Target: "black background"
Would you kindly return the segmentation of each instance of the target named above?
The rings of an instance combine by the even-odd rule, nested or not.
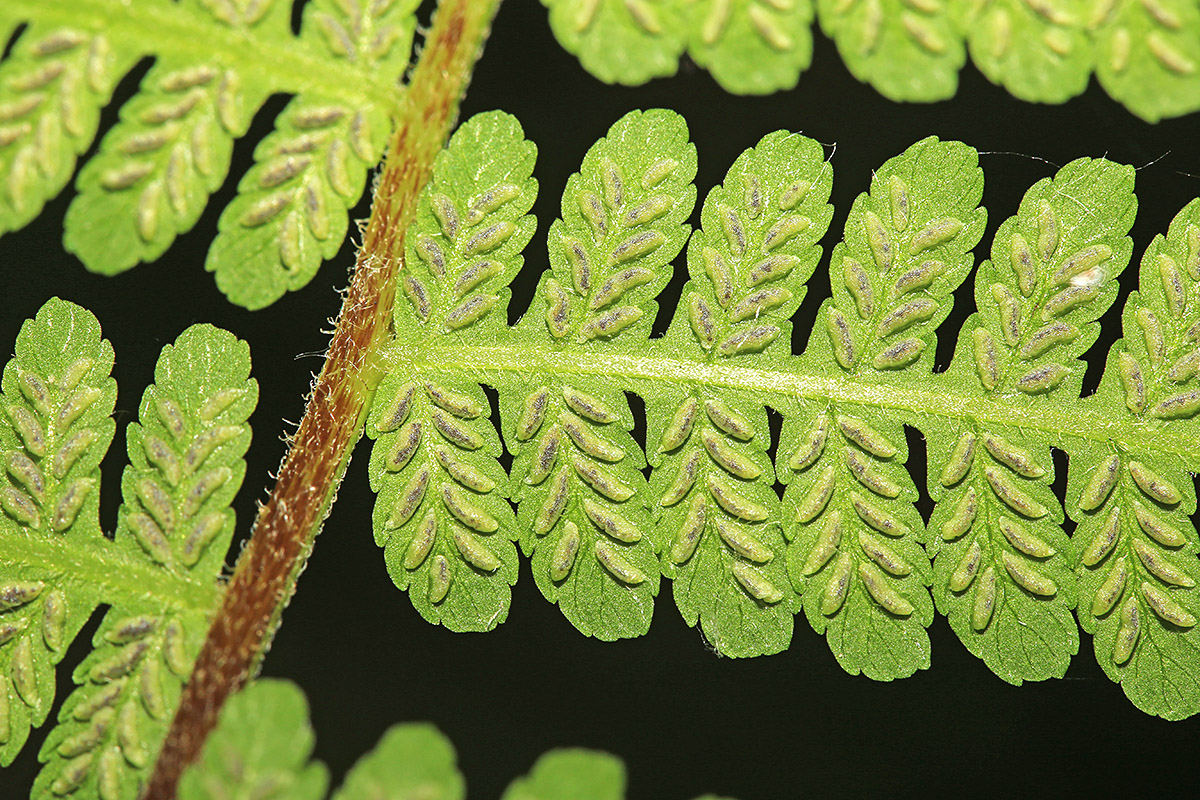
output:
[[[539,594],[524,562],[508,621],[489,635],[457,635],[424,623],[390,581],[372,537],[365,446],[360,446],[265,666],[265,675],[295,679],[309,695],[318,740],[316,755],[330,766],[335,780],[395,721],[432,720],[453,740],[473,798],[495,797],[545,749],[572,744],[614,751],[629,765],[629,798],[688,798],[710,791],[752,800],[805,796],[1018,795],[1197,793],[1200,718],[1170,724],[1138,712],[1096,666],[1087,635],[1065,679],[1012,688],[965,651],[941,616],[932,625],[933,667],[911,678],[887,684],[847,675],[800,615],[787,653],[749,660],[721,659],[678,615],[665,582],[648,636],[611,644],[584,638]],[[839,238],[851,201],[868,186],[871,169],[925,135],[962,140],[981,150],[989,224],[978,258],[1028,186],[1077,156],[1103,156],[1138,166],[1134,261],[1181,207],[1200,192],[1197,116],[1150,125],[1131,116],[1096,85],[1063,107],[1019,103],[968,65],[954,100],[930,105],[896,105],[850,77],[831,42],[817,32],[813,62],[796,90],[763,98],[732,98],[686,59],[678,76],[638,88],[607,87],[586,74],[552,39],[542,6],[531,0],[507,0],[463,104],[463,115],[499,107],[516,115],[538,148],[539,225],[512,303],[519,312],[545,263],[545,230],[558,213],[561,188],[589,145],[628,109],[663,106],[684,114],[699,152],[698,186],[701,200],[740,151],[776,128],[803,132],[835,150],[834,216],[825,251]],[[279,437],[300,418],[311,372],[316,371],[354,254],[349,244],[302,290],[257,313],[231,307],[202,265],[222,208],[286,98],[272,98],[236,151],[232,174],[199,223],[159,261],[110,280],[90,275],[60,245],[62,219],[72,189],[53,201],[37,222],[0,244],[0,344],[7,355],[22,320],[55,294],[92,308],[118,352],[118,434],[105,465],[104,528],[113,529],[124,455],[123,426],[133,418],[159,349],[192,322],[216,322],[250,341],[261,392],[246,483],[236,508],[243,536],[284,450]],[[0,798],[24,796],[34,774],[41,729],[14,766],[0,773]],[[796,318],[796,350],[803,348],[815,309],[828,290],[825,259]],[[973,305],[965,289],[940,337],[939,364],[945,366],[958,324]],[[1117,334],[1122,297],[1106,317],[1087,386],[1094,386],[1106,347]],[[89,625],[60,669],[60,699],[92,630]],[[136,87],[139,70],[117,92],[124,98]],[[1127,292],[1137,277],[1132,266],[1122,282]]]

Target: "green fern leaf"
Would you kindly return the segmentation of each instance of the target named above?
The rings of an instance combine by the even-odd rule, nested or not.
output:
[[[944,447],[930,449],[930,493],[939,502],[930,523],[930,551],[935,557],[935,598],[961,640],[997,674],[1012,683],[1061,676],[1078,648],[1078,631],[1070,613],[1076,602],[1071,547],[1061,529],[1060,504],[1050,490],[1053,468],[1045,437],[1023,429],[1019,413],[1012,424],[964,425],[943,434]],[[1100,160],[1080,159],[1028,190],[1017,216],[1002,224],[993,243],[992,258],[981,267],[976,283],[976,301],[982,311],[965,322],[951,373],[964,381],[975,380],[988,393],[1007,395],[1030,407],[1058,404],[1064,395],[1077,396],[1085,364],[1078,358],[1098,336],[1096,320],[1111,303],[1117,292],[1116,277],[1128,261],[1132,244],[1126,236],[1136,211],[1132,169]]]
[[[221,186],[228,172],[234,138],[244,135],[252,118],[269,94],[246,80],[236,66],[224,63],[217,52],[209,59],[176,56],[159,59],[143,80],[140,92],[121,108],[121,119],[104,137],[99,152],[82,170],[77,183],[81,190],[69,207],[65,223],[64,246],[94,271],[113,275],[161,256],[178,235],[194,227],[211,194]],[[212,15],[212,20],[244,35],[281,38],[287,35],[289,9],[284,1],[239,7],[235,3],[196,4],[195,11]]]
[[[648,629],[660,579],[656,553],[663,546],[651,521],[642,450],[628,433],[634,422],[620,385],[584,374],[563,373],[550,376],[498,376],[505,439],[515,458],[511,475],[524,551],[533,553],[533,573],[540,589],[584,633],[605,640],[641,635]],[[686,218],[694,206],[696,158],[683,120],[671,111],[655,110],[626,114],[586,154],[580,171],[570,178],[563,195],[561,219],[553,222],[548,235],[551,269],[539,285],[533,305],[514,333],[568,360],[584,351],[611,358],[642,352],[657,307],[653,299],[669,278],[663,266],[678,254],[687,238]]]
[[[188,767],[179,784],[179,800],[249,800],[268,796],[285,800],[321,800],[329,774],[322,763],[309,761],[314,740],[305,697],[295,683],[274,679],[257,679],[228,700],[199,760]],[[467,793],[452,744],[430,724],[409,723],[392,726],[383,736],[376,748],[358,761],[330,800],[365,800],[377,798],[422,798],[428,800],[462,800]],[[501,800],[624,800],[627,773],[621,760],[607,753],[581,749],[561,749],[544,753],[526,775],[511,782]],[[710,795],[697,800],[720,800]]]
[[[331,800],[374,800],[387,797],[424,798],[431,800],[462,800],[466,795],[464,780],[456,765],[456,755],[452,744],[431,724],[409,723],[394,726],[384,733],[376,747],[353,766],[342,785],[332,796]]]
[[[753,397],[684,382],[679,387],[647,394],[649,442],[657,443],[650,495],[665,512],[661,527],[670,546],[662,563],[685,621],[694,626],[698,620],[708,641],[725,655],[748,656],[782,651],[790,643],[794,610],[789,596],[782,535],[777,524],[778,500],[773,489],[774,472],[767,453],[771,440],[763,405]],[[784,362],[790,349],[790,319],[805,293],[804,283],[821,257],[817,245],[831,218],[832,171],[819,145],[803,137],[777,131],[735,160],[723,184],[709,193],[702,210],[702,228],[693,235],[687,254],[690,276],[665,341],[673,352],[717,365],[749,365]]]
[[[180,800],[249,800],[268,796],[282,800],[322,800],[329,781],[328,771],[322,763],[309,761],[315,741],[309,718],[307,702],[302,692],[292,683],[278,680],[259,680],[230,698],[222,710],[217,727],[210,735],[199,760],[187,769],[180,780],[178,794]]]
[[[1143,294],[1132,297],[1124,324],[1133,335],[1113,354],[1098,398],[1080,399],[1084,362],[1132,249],[1132,168],[1083,158],[1029,189],[1017,215],[1002,225],[974,288],[978,311],[966,321],[949,371],[933,373],[935,333],[967,275],[986,220],[977,152],[963,144],[928,138],[882,166],[854,205],[829,266],[833,296],[822,305],[805,354],[790,354],[790,322],[821,253],[817,244],[829,221],[830,170],[817,143],[795,134],[774,133],[743,154],[706,201],[688,252],[689,279],[663,339],[646,337],[669,262],[682,246],[695,161],[682,121],[668,111],[628,114],[591,150],[564,193],[563,217],[549,229],[550,263],[530,311],[511,329],[488,310],[502,306],[517,250],[503,250],[485,270],[460,257],[462,190],[438,183],[410,236],[409,264],[374,424],[410,413],[443,384],[473,408],[454,419],[464,441],[490,442],[478,383],[497,387],[504,440],[514,457],[508,492],[519,505],[515,528],[542,591],[583,633],[609,639],[646,632],[659,573],[672,580],[677,606],[720,652],[738,657],[777,652],[788,645],[795,611],[802,610],[848,671],[887,681],[929,666],[928,626],[937,607],[968,647],[1013,684],[1062,674],[1078,647],[1076,570],[1090,596],[1122,564],[1123,610],[1137,622],[1115,621],[1111,604],[1082,619],[1109,659],[1120,629],[1130,651],[1106,667],[1141,707],[1166,717],[1194,714],[1194,632],[1195,534],[1186,519],[1195,502],[1185,476],[1200,462],[1192,418],[1200,409],[1198,323],[1189,302],[1200,275],[1200,204],[1189,207],[1143,264]],[[1075,503],[1078,546],[1062,532],[1063,508],[1053,493],[1052,446],[1070,455],[1072,497],[1105,475],[1114,482],[1093,501]],[[936,503],[928,532],[916,510],[917,488],[907,469],[906,425],[914,425],[928,440],[929,490]],[[451,331],[445,323],[468,292],[445,293],[466,275],[485,288],[478,324]],[[645,480],[626,391],[644,398],[651,477]],[[773,466],[766,406],[784,416]],[[455,625],[489,628],[495,620],[464,610]],[[1169,651],[1170,667],[1137,666]],[[771,489],[772,476],[787,486],[781,503]],[[402,494],[380,501],[385,518]],[[1084,561],[1095,540],[1109,548]]]
[[[32,23],[21,35],[8,58],[0,66],[0,235],[20,228],[38,216],[47,201],[63,189],[74,172],[77,157],[86,150],[96,133],[100,108],[108,101],[118,79],[136,63],[138,53],[119,37],[108,35],[104,30],[73,24],[69,19]],[[4,27],[14,27],[22,18],[9,13],[0,11]]]
[[[1098,80],[1108,93],[1142,118],[1154,122],[1166,117],[1189,113],[1200,105],[1200,8],[1194,3],[1177,0],[1143,0],[1139,2],[1099,3],[1089,21],[1096,48],[1096,72]]]
[[[1033,102],[1061,103],[1083,92],[1087,85],[1093,65],[1093,46],[1084,25],[1089,5],[1081,0],[1065,2],[1026,2],[1022,0],[996,0],[988,2],[949,3],[957,17],[959,29],[965,34],[973,62],[989,80],[1004,87],[1017,98]]]
[[[821,27],[834,40],[847,67],[858,79],[869,83],[887,98],[898,101],[932,101],[952,97],[957,87],[957,73],[966,61],[966,49],[955,27],[947,4],[925,0],[818,0],[817,9]]]
[[[286,293],[307,285],[323,261],[333,256],[346,238],[349,210],[363,193],[367,170],[380,160],[390,125],[387,97],[352,104],[344,98],[313,91],[298,94],[279,117],[276,130],[255,148],[255,165],[239,183],[238,194],[223,213],[205,268],[214,273],[219,287],[234,303],[253,309],[265,307]],[[331,0],[307,4],[299,37],[326,52],[329,59],[345,59],[360,69],[396,80],[407,64],[415,25],[416,0],[395,0],[351,6]]]
[[[602,800],[623,800],[625,796],[625,768],[620,760],[606,753],[581,749],[562,749],[544,753],[533,766],[528,775],[514,780],[502,795],[501,800]]]
[[[110,415],[116,398],[116,383],[109,377],[114,355],[92,314],[56,298],[23,325],[16,341],[16,355],[4,368],[1,396],[5,415],[0,421],[0,446],[7,472],[0,493],[0,663],[0,763],[9,764],[25,743],[31,727],[44,723],[54,699],[55,666],[103,597],[98,584],[105,577],[99,569],[72,569],[71,550],[99,549],[105,542],[98,522],[99,465],[115,431]]]
[[[1175,670],[1169,665],[1197,663],[1200,658],[1200,603],[1197,531],[1189,518],[1197,508],[1190,468],[1178,458],[1149,447],[1119,449],[1097,444],[1072,456],[1067,509],[1079,524],[1074,535],[1079,579],[1079,621],[1093,635],[1096,659],[1112,680],[1119,681],[1132,702],[1147,713],[1179,720],[1200,711],[1200,686],[1195,669]],[[1196,376],[1200,365],[1200,305],[1197,300],[1200,277],[1200,201],[1193,201],[1178,214],[1165,237],[1157,236],[1141,259],[1140,292],[1131,293],[1122,315],[1126,337],[1113,347],[1095,403],[1157,428],[1172,419],[1181,436],[1197,440],[1195,414],[1200,402]]]
[[[639,85],[653,78],[671,75],[676,72],[679,58],[687,44],[687,27],[684,5],[681,0],[654,2],[650,0],[541,0],[549,10],[549,25],[564,48],[579,58],[585,69],[604,82]]]
[[[74,671],[77,688],[66,700],[39,756],[46,764],[33,786],[33,798],[70,796],[134,800],[163,738],[219,597],[217,585],[235,522],[228,507],[245,472],[242,458],[251,437],[245,422],[255,404],[257,387],[248,377],[249,349],[232,335],[209,326],[192,326],[163,351],[156,373],[157,385],[148,389],[141,405],[142,424],[131,423],[126,438],[132,463],[123,482],[125,496],[114,541],[105,537],[97,522],[99,465],[113,434],[112,410],[117,388],[109,376],[114,354],[91,313],[55,298],[21,328],[15,357],[4,369],[0,440],[7,476],[0,493],[0,707],[0,760],[9,764],[27,740],[30,727],[44,722],[53,700],[56,662],[100,603],[111,606],[93,641],[94,649]]]
[[[1062,103],[1083,92],[1092,73],[1093,47],[1085,29],[1086,4],[1080,0],[1065,2],[1026,2],[1022,0],[994,0],[996,1],[949,4],[959,16],[959,28],[965,34],[972,61],[987,78],[1023,100],[1039,103]]]
[[[764,94],[795,86],[801,72],[811,64],[813,10],[811,0],[705,0],[698,9],[689,9],[690,22],[688,52],[697,64],[708,69],[720,85],[728,91],[741,94]]]
[[[408,62],[413,37],[415,0],[391,0],[348,7],[331,0],[306,4],[300,36],[290,35],[290,0],[225,0],[129,4],[108,0],[16,0],[0,8],[0,29],[29,23],[0,67],[0,235],[28,223],[65,184],[96,132],[98,113],[118,80],[144,55],[157,60],[78,179],[79,193],[68,210],[64,244],[93,271],[111,275],[160,256],[178,236],[194,227],[211,194],[226,180],[232,146],[269,95],[279,92],[295,95],[271,135],[256,148],[256,164],[241,181],[239,195],[225,211],[206,265],[230,300],[257,309],[310,281],[320,263],[339,249],[348,228],[347,210],[362,196],[366,172],[381,156],[397,94],[397,81]]]
[[[417,375],[406,368],[403,346],[382,354],[394,366],[377,393],[367,432],[377,439],[370,465],[372,488],[379,493],[374,515],[375,542],[384,548],[389,572],[398,587],[408,590],[414,605],[425,618],[454,630],[490,630],[507,618],[511,586],[517,580],[516,523],[506,499],[508,478],[497,460],[503,448],[488,418],[490,406],[480,387],[453,370]],[[422,195],[415,220],[408,233],[406,269],[400,280],[402,298],[396,303],[394,325],[401,344],[435,338],[463,346],[492,337],[506,326],[507,285],[521,269],[520,253],[534,231],[534,219],[526,215],[536,196],[536,182],[531,177],[536,151],[512,116],[496,112],[476,116],[460,127],[436,161],[433,179]]]
[[[787,483],[782,517],[790,539],[788,569],[810,623],[818,633],[825,633],[835,655],[848,671],[884,680],[906,676],[929,665],[929,644],[924,629],[932,620],[928,562],[919,546],[925,529],[915,509],[916,487],[902,465],[908,455],[900,422],[864,404],[801,402],[782,409],[786,420],[777,457],[781,482]],[[859,195],[846,222],[844,241],[834,249],[829,273],[834,297],[823,305],[806,355],[815,369],[837,369],[884,389],[889,386],[929,382],[934,328],[950,312],[951,292],[970,270],[970,250],[980,238],[987,214],[977,206],[983,189],[974,149],[929,138],[911,147],[876,171],[869,194]]]
[[[113,560],[139,566],[142,573],[190,586],[204,599],[199,605],[185,593],[172,594],[125,586],[107,590],[103,597],[112,605],[93,640],[94,649],[74,671],[78,688],[69,696],[38,756],[46,764],[33,786],[32,798],[50,798],[81,791],[100,800],[136,800],[165,736],[192,663],[205,638],[217,596],[212,588],[221,574],[234,527],[234,513],[228,508],[245,474],[243,456],[251,439],[246,420],[257,402],[257,384],[249,378],[249,347],[227,332],[205,325],[191,326],[162,352],[155,373],[156,383],[146,390],[139,408],[140,423],[130,423],[126,438],[130,460],[122,481],[124,498],[112,551]]]
[[[1155,614],[1181,667],[1112,672],[1143,707],[1166,717],[1193,714],[1184,664],[1192,663],[1194,565],[1186,518],[1194,502],[1184,477],[1200,457],[1189,431],[1200,397],[1189,384],[1200,371],[1188,296],[1200,276],[1200,225],[1180,218],[1163,249],[1152,247],[1141,279],[1147,300],[1132,299],[1125,326],[1142,331],[1115,353],[1100,399],[1079,399],[1084,361],[1132,248],[1133,169],[1105,161],[1077,160],[1029,190],[1017,216],[1003,224],[976,284],[977,313],[966,321],[950,371],[932,373],[936,327],[946,318],[985,224],[978,155],[965,145],[925,139],[881,167],[854,205],[829,265],[833,296],[822,305],[803,357],[790,354],[790,318],[802,299],[829,218],[830,171],[816,142],[776,132],[744,153],[707,199],[688,253],[689,278],[664,338],[646,338],[667,263],[682,245],[694,158],[676,114],[627,114],[591,152],[564,192],[563,215],[550,229],[551,271],[542,277],[533,307],[514,328],[495,315],[457,332],[444,325],[465,291],[448,298],[443,287],[467,274],[509,279],[512,250],[478,273],[457,252],[463,192],[445,183],[427,198],[413,232],[385,386],[372,420],[388,420],[425,402],[421,380],[453,387],[476,413],[485,401],[474,380],[497,386],[505,442],[514,455],[509,486],[518,507],[515,529],[542,591],[581,631],[603,639],[646,632],[658,573],[672,580],[678,608],[724,655],[747,656],[780,651],[791,640],[792,615],[801,608],[847,670],[887,681],[929,666],[928,626],[936,605],[969,648],[1010,683],[1061,675],[1080,643],[1074,620],[1076,547],[1062,531],[1050,446],[1072,457],[1071,491],[1078,494],[1103,462],[1118,487],[1079,509],[1081,537],[1110,536],[1137,557],[1147,579],[1132,602],[1139,621]],[[907,469],[906,425],[917,426],[929,442],[929,487],[936,504],[929,537],[916,509],[917,486]],[[626,433],[635,425],[623,392],[636,391],[646,402],[650,481],[642,481],[641,450]],[[1078,567],[1089,592],[1111,570],[1102,555]],[[1106,498],[1137,492],[1115,529],[1096,527],[1111,517]],[[785,416],[773,466],[766,405]],[[1109,605],[1087,622],[1111,651]],[[484,308],[503,307],[501,289],[486,285]],[[487,628],[495,621],[466,613],[454,624]],[[1115,391],[1131,413],[1110,414]],[[781,504],[772,490],[773,476],[787,486]]]

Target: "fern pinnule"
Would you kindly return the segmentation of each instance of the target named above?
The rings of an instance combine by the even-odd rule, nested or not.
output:
[[[1012,422],[968,423],[945,430],[940,448],[930,448],[928,485],[937,504],[930,523],[929,548],[935,567],[934,597],[962,642],[1004,679],[1016,684],[1060,676],[1078,649],[1078,629],[1070,613],[1076,602],[1070,543],[1061,528],[1061,507],[1050,487],[1055,472],[1048,444],[1074,449],[1051,432],[1029,430],[1018,415]],[[1101,160],[1081,159],[1064,166],[1053,179],[1042,180],[1026,193],[1017,215],[1002,223],[993,243],[991,260],[982,265],[975,282],[978,312],[965,321],[950,374],[1029,407],[1060,403],[1063,396],[1078,397],[1085,364],[1077,358],[1097,339],[1097,319],[1117,295],[1116,278],[1128,260],[1132,244],[1126,236],[1136,209],[1131,168]]]
[[[478,383],[464,379],[451,369],[442,374],[411,374],[404,370],[404,344],[425,339],[485,343],[506,327],[507,285],[521,269],[521,252],[534,231],[534,219],[526,213],[535,199],[537,184],[531,176],[536,153],[513,116],[495,112],[475,116],[461,126],[437,158],[434,176],[422,194],[415,220],[406,239],[406,268],[400,277],[393,323],[400,346],[382,355],[396,366],[379,387],[367,432],[376,439],[370,466],[372,488],[380,494],[374,512],[376,543],[384,548],[389,573],[425,618],[454,630],[489,630],[506,619],[518,565],[516,520],[507,502],[508,478],[497,459],[503,447],[487,418],[491,409]]]
[[[346,237],[350,210],[363,194],[367,172],[383,155],[393,111],[387,96],[352,100],[318,90],[297,93],[276,121],[276,129],[255,148],[255,163],[238,185],[238,195],[222,213],[205,268],[214,273],[219,288],[235,303],[254,309],[269,305],[285,293],[307,286],[324,260],[336,254]],[[415,27],[416,0],[352,4],[325,0],[306,4],[299,37],[332,60],[346,60],[364,73],[396,81],[407,66]]]
[[[1096,55],[1095,73],[1100,84],[1113,97],[1127,106],[1134,114],[1152,121],[1193,112],[1200,106],[1200,9],[1193,3],[1168,3],[1161,0],[1100,4],[1087,22]]]
[[[812,23],[814,12],[811,2],[791,2],[743,3],[715,0],[697,9],[689,8],[687,53],[696,64],[707,69],[724,89],[734,94],[766,94],[794,84],[799,73],[810,64],[812,55]]]
[[[38,216],[46,202],[61,191],[74,173],[76,158],[87,149],[97,131],[100,108],[108,101],[119,78],[134,65],[138,54],[134,49],[105,35],[103,31],[45,23],[28,25],[0,67],[0,176],[4,177],[0,198],[0,235],[24,226]],[[0,25],[15,28],[24,18],[0,10]]]
[[[989,80],[1003,87],[1016,97],[1040,102],[1061,103],[1083,92],[1093,69],[1096,49],[1090,40],[1085,20],[1064,7],[1051,3],[1030,3],[1023,0],[1000,0],[986,4],[970,3],[948,3],[959,28],[963,31],[972,61]],[[1113,97],[1121,99],[1121,92],[1109,90]]]
[[[957,73],[966,62],[966,49],[954,23],[953,3],[918,3],[913,7],[898,0],[866,0],[862,2],[846,2],[842,0],[816,0],[822,30],[834,40],[847,67],[859,80],[869,83],[888,99],[927,102],[952,96],[957,86]]]
[[[1200,656],[1200,604],[1197,530],[1190,518],[1195,513],[1194,463],[1148,447],[1117,447],[1094,441],[1072,453],[1066,508],[1079,525],[1073,536],[1079,585],[1078,621],[1092,635],[1097,662],[1140,709],[1171,719],[1181,719],[1200,711],[1200,685],[1194,669],[1180,671],[1164,665],[1195,664]],[[1200,328],[1200,201],[1193,201],[1176,215],[1167,233],[1152,240],[1141,261],[1140,291],[1130,294],[1122,314],[1125,337],[1111,349],[1105,373],[1093,402],[1151,426],[1168,424],[1194,442],[1197,434],[1194,413],[1200,402],[1197,374]]]
[[[50,712],[55,692],[55,666],[105,594],[95,580],[100,570],[74,570],[74,551],[96,550],[106,544],[98,521],[99,465],[116,429],[110,417],[116,398],[116,384],[110,377],[114,356],[94,317],[62,301],[52,300],[20,328],[13,358],[4,368],[2,386],[4,416],[0,418],[0,447],[6,471],[0,494],[0,657],[0,763],[10,763],[24,745],[31,727],[42,724]]]
[[[932,620],[928,562],[920,547],[925,529],[914,505],[918,491],[903,465],[908,455],[901,421],[865,404],[798,399],[782,408],[786,423],[777,457],[780,481],[788,484],[784,497],[785,530],[792,539],[787,566],[811,625],[826,638],[845,669],[879,679],[902,677],[929,665],[929,644],[924,629]],[[981,236],[987,213],[977,207],[983,188],[976,152],[962,144],[928,138],[885,163],[873,176],[870,193],[858,196],[846,223],[844,240],[834,248],[829,270],[833,296],[822,305],[804,360],[815,370],[835,369],[879,387],[930,382],[934,328],[949,314],[952,291],[970,270],[970,250]]]
[[[709,642],[730,656],[750,656],[781,651],[791,639],[793,607],[788,586],[773,469],[767,453],[771,440],[764,407],[753,395],[715,390],[700,383],[687,382],[647,391],[648,449],[652,465],[651,496],[659,507],[667,548],[662,559],[664,576],[671,578],[676,603],[688,624],[699,624]],[[806,292],[805,282],[821,257],[818,242],[831,220],[832,171],[820,146],[810,139],[781,131],[770,134],[734,161],[722,185],[711,190],[704,202],[700,229],[692,235],[687,254],[690,277],[663,342],[675,352],[714,365],[783,364],[790,355],[790,319]]]
[[[638,0],[627,4],[610,0],[541,0],[549,10],[549,23],[557,38],[568,51],[578,56],[586,69],[602,81],[637,85],[654,78],[673,74],[677,68],[678,59],[686,44],[686,18],[679,3],[653,4]]]
[[[287,681],[267,679],[256,681],[230,699],[223,708],[218,726],[212,733],[200,758],[182,776],[178,790],[179,800],[218,800],[229,797],[252,796],[265,790],[289,800],[323,800],[326,796],[330,772],[322,762],[310,760],[315,743],[306,697],[296,686]]]
[[[514,454],[512,480],[525,552],[532,552],[534,577],[541,591],[583,632],[604,640],[640,635],[648,629],[659,584],[658,554],[664,543],[652,522],[642,449],[629,434],[635,424],[621,384],[584,374],[563,374],[538,380],[502,381],[499,386],[506,444]],[[532,306],[515,328],[523,336],[565,358],[589,350],[608,356],[637,353],[644,348],[658,306],[654,299],[670,277],[666,266],[684,246],[689,231],[685,222],[695,203],[696,154],[682,119],[670,111],[654,110],[626,114],[586,153],[579,172],[569,178],[562,198],[562,216],[547,233],[551,269],[539,284]]]

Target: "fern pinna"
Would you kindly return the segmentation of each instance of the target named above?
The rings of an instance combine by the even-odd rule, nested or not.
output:
[[[156,56],[134,99],[121,107],[120,116],[77,177],[78,190],[66,214],[64,245],[92,271],[112,275],[159,258],[179,236],[194,228],[210,198],[228,176],[235,139],[246,134],[252,118],[274,92],[293,95],[272,131],[254,150],[255,164],[238,183],[238,195],[223,211],[205,266],[232,303],[258,309],[309,283],[322,263],[339,250],[349,228],[349,210],[363,194],[367,170],[382,158],[401,75],[410,62],[416,3],[411,0],[315,0],[305,5],[298,35],[289,30],[293,4],[285,0],[187,0],[177,3],[114,3],[109,0],[40,0],[0,4],[0,41],[21,30],[0,69],[0,235],[26,225],[65,186],[97,132],[100,109],[108,103],[118,81],[144,56]]]
[[[829,265],[833,295],[820,306],[806,351],[792,355],[790,326],[829,223],[832,169],[818,144],[798,134],[772,133],[741,155],[703,204],[698,230],[689,231],[696,157],[681,117],[655,109],[624,116],[588,153],[563,195],[562,216],[549,227],[550,264],[528,312],[512,327],[505,321],[509,289],[531,231],[533,149],[513,119],[497,111],[464,123],[440,158],[407,240],[408,258],[395,309],[395,339],[380,355],[387,370],[369,419],[375,531],[390,573],[425,618],[456,630],[487,630],[505,620],[519,543],[540,589],[582,632],[605,640],[644,634],[664,575],[681,613],[723,654],[752,657],[788,647],[795,613],[802,613],[848,671],[887,681],[930,666],[927,627],[940,610],[965,645],[1009,683],[1061,676],[1079,646],[1078,624],[1094,634],[1096,658],[1142,710],[1172,719],[1200,711],[1197,558],[1192,470],[1198,469],[1200,202],[1190,204],[1149,248],[1098,393],[1081,399],[1083,361],[1132,252],[1133,169],[1100,159],[1079,159],[1029,190],[1016,216],[1003,223],[975,279],[977,312],[964,323],[950,369],[933,372],[934,335],[970,269],[986,220],[976,151],[966,145],[927,138],[883,165],[855,203]],[[933,513],[927,525],[918,512],[904,425],[925,434]],[[659,294],[686,243],[688,279],[663,337],[649,336]],[[1066,512],[1078,525],[1065,534],[1063,504],[1053,495],[1051,446],[1069,454]],[[645,402],[645,447],[635,442],[628,392]],[[482,386],[498,392],[498,438]],[[784,417],[778,441],[769,432],[767,407]],[[513,461],[507,475],[500,465],[501,438]]]
[[[1059,104],[1085,91],[1092,73],[1111,97],[1148,122],[1186,114],[1200,108],[1200,9],[1191,0],[544,0],[555,37],[588,71],[603,81],[634,85],[677,72],[684,53],[730,93],[765,94],[794,87],[813,58],[813,19],[834,43],[849,72],[893,101],[931,102],[954,96],[968,54],[980,73],[1021,100]]]
[[[3,372],[0,441],[7,473],[0,492],[0,734],[0,762],[10,763],[24,745],[32,727],[44,723],[54,701],[56,664],[99,604],[109,606],[93,639],[93,650],[74,670],[75,689],[60,707],[57,724],[38,753],[45,765],[33,787],[31,797],[87,796],[108,800],[134,800],[148,776],[220,597],[219,581],[235,522],[229,506],[242,480],[250,434],[247,419],[257,400],[257,384],[249,377],[249,348],[229,333],[206,325],[193,326],[165,349],[126,438],[130,462],[123,475],[116,533],[107,537],[98,523],[99,465],[114,435],[113,351],[90,312],[55,298],[20,329],[15,356]]]

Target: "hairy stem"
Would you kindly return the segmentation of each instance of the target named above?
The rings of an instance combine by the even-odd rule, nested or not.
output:
[[[499,0],[442,0],[397,116],[396,127],[376,189],[370,220],[329,350],[269,502],[262,508],[195,666],[144,796],[145,800],[172,800],[181,771],[196,758],[226,699],[246,682],[267,649],[344,474],[353,447],[361,435],[369,400],[380,378],[374,354],[388,335],[396,276],[403,254],[403,235],[412,219],[417,198],[431,174],[433,161],[445,141]]]

